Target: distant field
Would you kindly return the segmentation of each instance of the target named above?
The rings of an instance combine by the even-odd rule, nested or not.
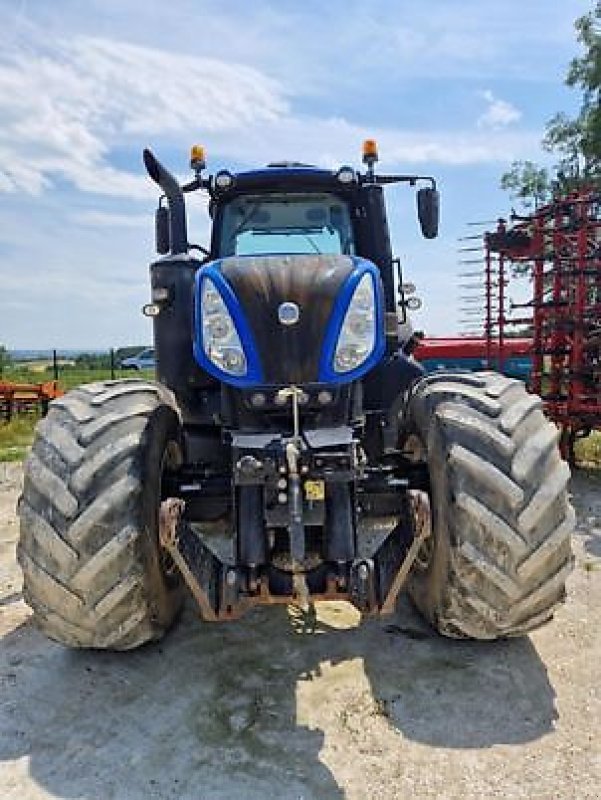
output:
[[[4,369],[2,379],[13,382],[36,383],[43,383],[54,379],[53,369],[51,365],[42,365],[35,363],[30,365],[12,365]],[[59,365],[59,384],[65,391],[85,383],[111,379],[111,369],[93,369],[79,368]],[[142,370],[138,371],[115,369],[114,374],[115,379],[128,378],[137,378],[154,379],[154,370]]]

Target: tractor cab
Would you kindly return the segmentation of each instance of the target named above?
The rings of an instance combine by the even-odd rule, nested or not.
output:
[[[221,257],[252,255],[297,255],[302,254],[351,255],[355,254],[355,240],[350,206],[347,199],[331,192],[316,193],[303,191],[301,186],[298,191],[240,194],[223,203],[220,207],[213,228],[214,243],[212,249]]]
[[[210,388],[212,377],[232,387],[243,388],[297,384],[350,384],[380,365],[367,392],[371,405],[385,402],[380,388],[388,368],[382,356],[396,357],[399,350],[399,321],[406,321],[406,305],[399,262],[393,259],[382,187],[399,181],[418,186],[417,205],[421,229],[427,239],[438,235],[438,195],[433,177],[414,175],[377,175],[374,168],[379,156],[374,140],[366,140],[363,149],[364,174],[348,165],[333,171],[295,162],[278,162],[261,169],[236,173],[225,170],[206,177],[204,148],[193,146],[190,163],[196,178],[182,188],[148,150],[143,155],[148,172],[164,191],[156,216],[157,251],[165,257],[152,266],[153,301],[144,311],[154,317],[159,378],[182,394],[186,415],[200,422],[201,413],[192,387]],[[194,257],[194,246],[188,243],[184,193],[201,190],[208,192],[212,229],[210,245],[201,264]],[[364,320],[355,324],[366,329],[357,335],[348,334],[347,346],[338,348],[348,301],[359,282],[371,306]],[[234,323],[231,336],[214,336],[225,325],[219,314],[211,324],[204,316],[208,289],[215,285]],[[400,382],[387,380],[393,393]],[[414,377],[415,370],[408,369],[403,377]],[[239,340],[241,327],[246,341]],[[240,406],[235,399],[228,407]]]

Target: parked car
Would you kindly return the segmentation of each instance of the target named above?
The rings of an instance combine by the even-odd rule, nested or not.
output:
[[[154,348],[149,348],[143,350],[134,356],[126,358],[121,362],[121,369],[127,369],[139,370],[148,369],[155,369],[155,352]]]

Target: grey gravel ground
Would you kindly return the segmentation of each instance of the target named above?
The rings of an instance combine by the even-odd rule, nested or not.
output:
[[[30,614],[20,595],[20,576],[15,560],[16,522],[14,509],[22,474],[18,465],[0,466],[0,800],[59,798],[95,800],[235,798],[410,798],[473,799],[500,798],[598,800],[601,796],[600,688],[601,638],[601,474],[578,472],[572,486],[580,522],[575,538],[576,569],[569,582],[568,600],[551,624],[525,639],[490,644],[447,641],[431,632],[405,602],[394,618],[359,626],[355,611],[343,604],[320,605],[317,629],[309,632],[293,609],[264,609],[236,623],[214,626],[198,622],[191,602],[177,627],[163,642],[129,654],[69,651],[44,639],[30,624]]]

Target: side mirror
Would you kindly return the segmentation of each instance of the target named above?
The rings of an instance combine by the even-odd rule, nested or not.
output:
[[[161,255],[167,255],[170,251],[170,224],[169,209],[165,206],[159,206],[156,211],[155,218],[155,245],[157,253]]]
[[[439,194],[436,189],[429,187],[418,189],[417,196],[417,203],[418,217],[422,233],[425,238],[430,239],[436,238],[438,234],[439,222]]]

